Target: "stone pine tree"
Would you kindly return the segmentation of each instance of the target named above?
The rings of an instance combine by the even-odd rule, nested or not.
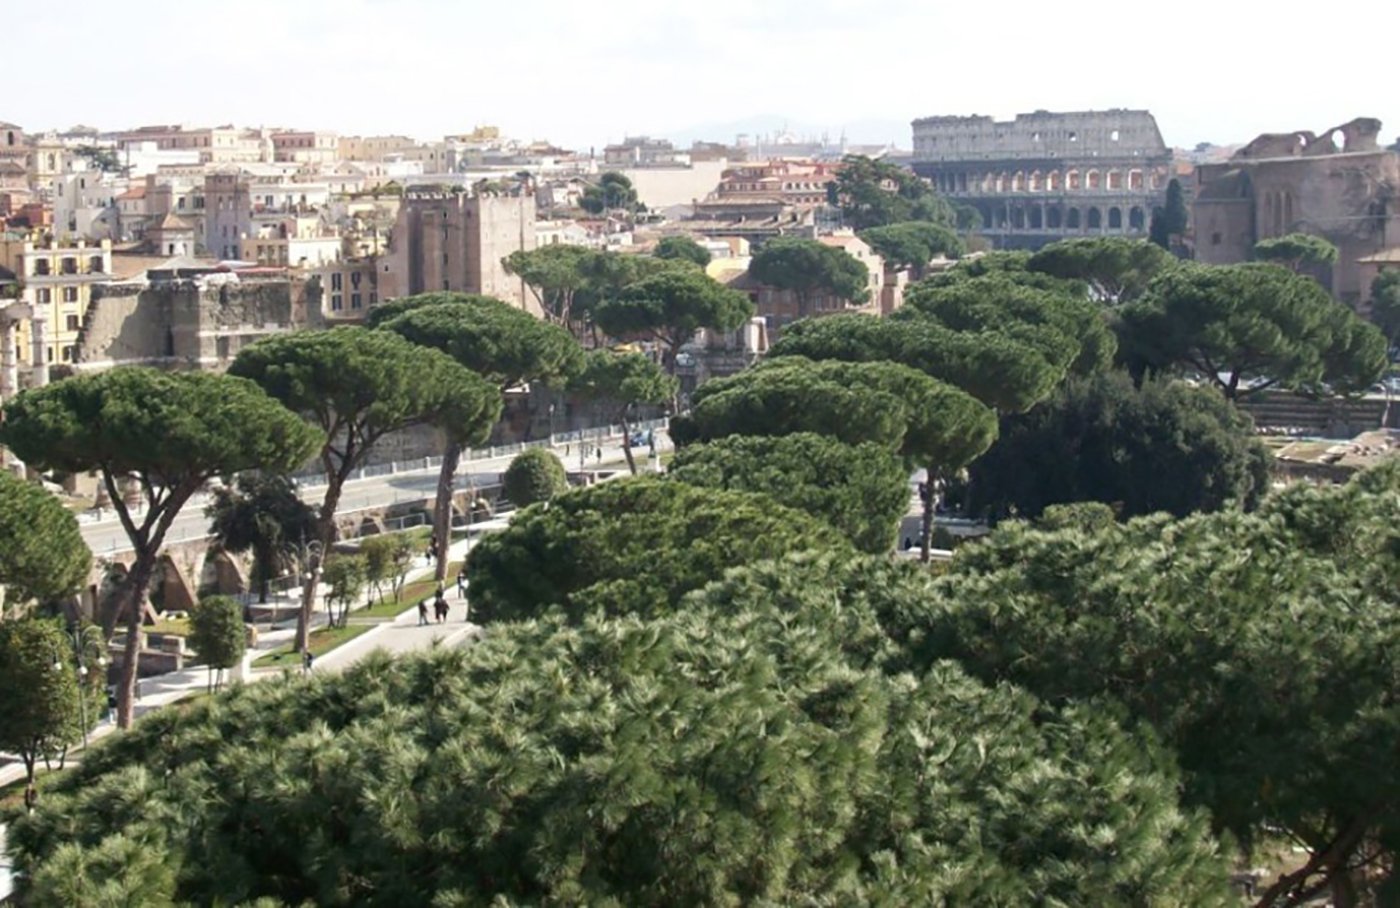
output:
[[[863,263],[842,249],[813,240],[785,237],[768,240],[753,257],[749,272],[754,279],[773,287],[791,292],[796,299],[799,318],[811,315],[815,296],[826,295],[858,306],[869,299],[868,270]]]
[[[638,473],[632,448],[630,415],[636,406],[661,406],[674,399],[677,382],[643,354],[619,354],[606,350],[594,350],[587,354],[584,367],[571,383],[570,390],[574,395],[591,401],[606,414],[608,423],[617,418],[623,433],[623,451],[632,476]]]
[[[335,516],[346,480],[365,463],[375,444],[390,433],[421,426],[435,426],[460,439],[475,436],[495,422],[500,400],[496,389],[440,351],[416,345],[393,333],[356,327],[341,327],[323,331],[305,331],[269,338],[241,351],[229,371],[254,380],[279,402],[324,433],[318,457],[327,479],[327,488],[318,513],[318,538],[321,559],[328,554],[336,539]],[[298,621],[296,650],[306,651],[319,580],[319,564],[305,581]]]
[[[711,260],[711,253],[690,236],[679,235],[666,237],[659,241],[652,254],[657,258],[688,261],[702,268],[710,264]]]
[[[402,314],[382,323],[382,327],[420,345],[440,350],[493,385],[499,391],[495,402],[483,400],[484,412],[469,422],[478,429],[474,435],[446,433],[434,511],[434,530],[438,548],[435,557],[435,577],[439,581],[446,579],[455,475],[465,446],[482,442],[498,418],[506,390],[539,384],[561,386],[581,367],[582,351],[570,332],[493,298],[455,294],[425,294],[391,302]]]
[[[1387,365],[1386,340],[1377,328],[1362,321],[1347,307],[1335,301],[1316,281],[1272,264],[1252,263],[1232,266],[1181,265],[1157,277],[1142,300],[1124,307],[1119,325],[1120,343],[1140,360],[1143,370],[1192,369],[1233,400],[1276,387],[1345,393],[1365,389],[1379,378]]]
[[[305,462],[318,446],[320,436],[248,380],[207,373],[168,373],[140,367],[120,367],[103,373],[78,376],[21,394],[6,405],[0,439],[29,464],[71,472],[98,471],[136,556],[117,594],[118,612],[106,617],[110,624],[125,614],[126,639],[118,699],[118,723],[125,728],[132,722],[140,636],[146,592],[169,527],[187,501],[212,478],[254,468],[283,473]],[[135,484],[143,508],[138,512],[118,485],[126,480]]]
[[[662,350],[662,362],[668,373],[674,374],[677,355],[682,345],[692,340],[701,328],[727,333],[739,327],[754,314],[753,304],[747,296],[720,283],[698,269],[687,267],[672,267],[641,279],[625,287],[617,298],[605,301],[595,310],[594,319],[599,328],[611,336],[621,338],[639,338],[658,343]]]
[[[50,601],[70,594],[81,587],[90,569],[91,553],[79,530],[76,518],[58,499],[37,484],[22,481],[8,471],[0,470],[0,620],[19,616],[29,605]]]

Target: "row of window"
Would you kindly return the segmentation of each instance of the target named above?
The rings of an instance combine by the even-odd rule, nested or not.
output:
[[[79,258],[72,256],[66,256],[61,259],[58,274],[75,275],[79,273]],[[33,274],[37,276],[47,276],[53,274],[51,261],[47,258],[39,258],[34,261],[34,269]],[[96,255],[88,257],[88,273],[101,273],[105,272],[103,256]]]
[[[331,310],[337,312],[344,310],[344,298],[342,293],[331,293]],[[350,296],[350,310],[359,310],[363,308],[364,301],[361,292],[352,292]],[[377,292],[372,290],[368,295],[368,302],[370,306],[377,305]]]
[[[79,288],[72,286],[61,288],[61,301],[67,303],[76,303],[79,299]],[[36,289],[36,302],[40,304],[49,304],[53,302],[53,297],[52,288],[42,287]]]

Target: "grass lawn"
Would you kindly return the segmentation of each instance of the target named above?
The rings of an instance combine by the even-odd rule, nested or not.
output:
[[[431,597],[436,589],[436,581],[431,576],[406,584],[400,597],[388,597],[369,607],[350,613],[355,618],[393,618],[412,607],[425,598]],[[462,568],[462,561],[450,564],[444,586],[451,591],[455,586],[456,579]]]
[[[158,623],[144,628],[145,633],[178,636],[190,636],[190,623],[188,618],[176,619],[162,619]]]
[[[347,627],[326,628],[322,627],[312,632],[310,638],[310,650],[313,655],[318,657],[361,635],[371,629],[372,625],[351,625]],[[289,643],[259,657],[252,662],[253,669],[301,667],[301,655],[293,650],[293,645]]]

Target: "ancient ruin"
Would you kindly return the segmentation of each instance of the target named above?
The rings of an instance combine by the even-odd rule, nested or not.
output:
[[[1171,155],[1151,114],[1147,111],[1113,110],[1064,113],[1037,111],[1002,123],[987,116],[939,116],[913,120],[914,170],[947,197],[973,206],[981,214],[984,233],[1001,248],[1034,249],[1059,239],[1084,235],[1146,236],[1153,207],[1161,204],[1169,174]]]
[[[1202,165],[1197,172],[1197,189],[1192,218],[1196,259],[1209,265],[1248,261],[1258,240],[1299,232],[1325,237],[1339,249],[1336,265],[1320,268],[1317,277],[1341,300],[1355,306],[1362,305],[1370,292],[1359,260],[1400,244],[1400,216],[1394,200],[1400,181],[1400,153],[1379,147],[1380,120],[1359,118],[1317,134],[1307,131],[1261,135],[1236,153],[1228,162]]]

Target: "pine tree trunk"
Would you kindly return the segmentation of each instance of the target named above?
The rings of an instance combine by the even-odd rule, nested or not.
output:
[[[139,670],[139,637],[144,611],[144,600],[157,555],[156,551],[138,551],[136,560],[127,576],[127,587],[123,592],[127,637],[124,645],[122,670],[118,686],[118,706],[117,725],[123,729],[129,729],[134,719],[134,708]]]
[[[437,544],[434,554],[435,560],[435,580],[441,583],[445,581],[447,570],[447,557],[450,544],[452,505],[455,475],[462,451],[461,447],[454,442],[449,440],[444,450],[442,466],[439,475],[436,493],[433,523]]]
[[[623,434],[623,450],[625,458],[632,476],[636,476],[638,472],[633,453],[631,443],[631,434],[629,424],[624,412],[624,415],[620,417],[620,421]]]
[[[938,499],[936,488],[936,474],[934,468],[930,467],[926,471],[926,478],[922,494],[923,514],[920,536],[921,556],[921,562],[927,564],[931,559],[931,539],[934,522],[936,504]]]
[[[335,515],[343,488],[343,478],[328,472],[328,489],[322,505],[318,521],[320,552],[316,566],[308,566],[310,577],[304,578],[303,593],[298,616],[295,651],[305,653],[309,648],[310,626],[319,585],[321,569],[334,544],[336,532]]]

